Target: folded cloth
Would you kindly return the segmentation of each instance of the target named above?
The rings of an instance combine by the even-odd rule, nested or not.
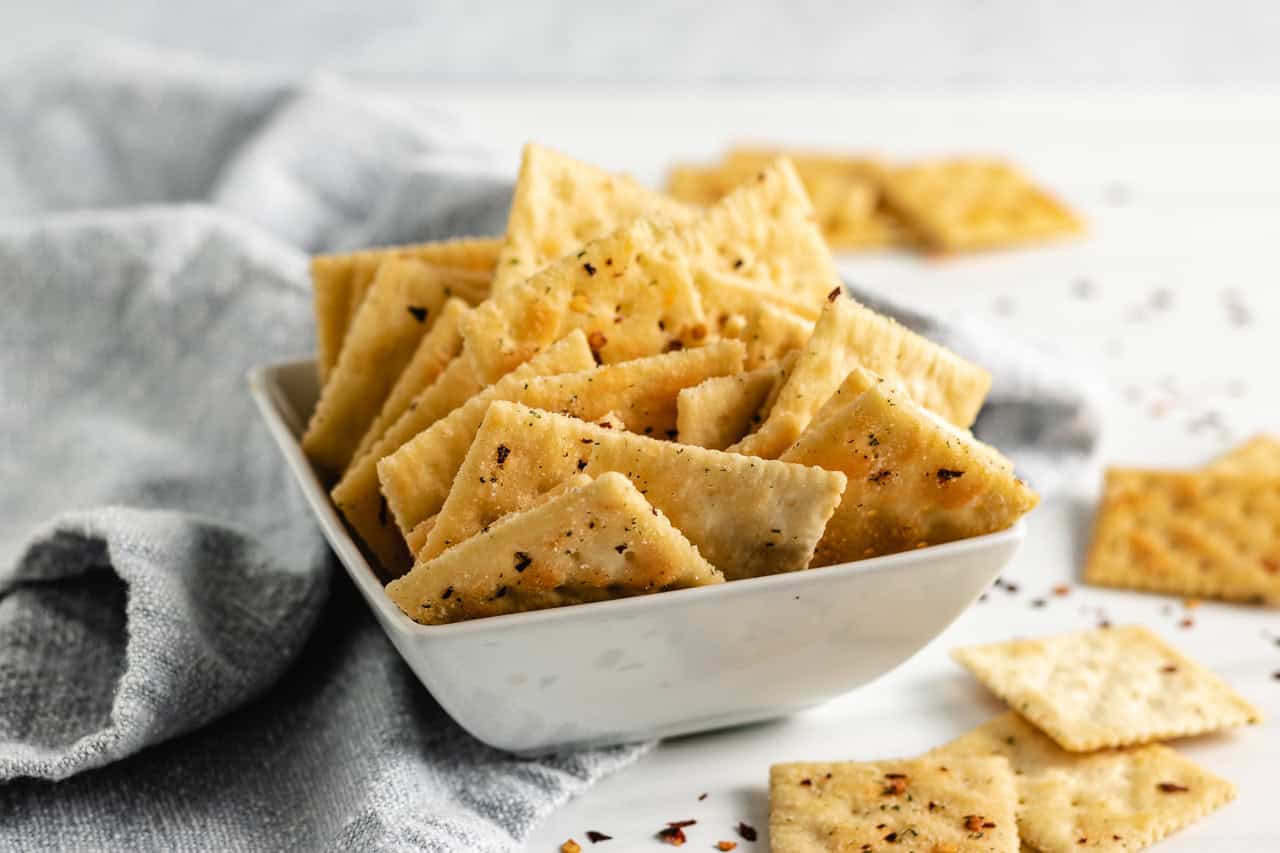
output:
[[[247,366],[312,350],[306,253],[501,231],[511,191],[449,117],[416,113],[332,79],[296,86],[186,58],[111,47],[60,57],[0,80],[0,270],[6,300],[0,322],[0,679],[0,850],[507,850],[519,843],[537,819],[570,795],[642,754],[643,745],[520,760],[476,742],[449,719],[399,659],[330,557],[252,410],[242,380]],[[1048,476],[1082,462],[1094,444],[1090,407],[1067,370],[976,331],[903,316],[979,359],[992,352],[1020,368],[997,376],[993,426],[1017,459],[1033,458]]]

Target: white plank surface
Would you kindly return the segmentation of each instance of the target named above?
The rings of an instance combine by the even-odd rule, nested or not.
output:
[[[667,91],[416,89],[414,94],[462,113],[511,169],[524,139],[538,139],[579,156],[655,181],[672,158],[709,156],[724,143],[742,138],[877,150],[896,156],[979,150],[1014,157],[1084,212],[1093,227],[1089,239],[1062,246],[941,261],[894,253],[846,257],[841,266],[855,280],[937,312],[980,315],[1003,329],[1071,354],[1112,391],[1102,440],[1104,463],[1193,467],[1258,429],[1280,430],[1280,179],[1280,102],[1278,98],[1138,95],[864,98],[836,93]],[[666,742],[638,763],[545,819],[527,849],[546,852],[592,828],[615,836],[604,851],[658,849],[651,835],[667,821],[696,817],[688,849],[708,849],[742,819],[761,829],[761,841],[738,849],[766,851],[768,765],[781,760],[860,759],[918,753],[961,733],[1001,708],[946,656],[953,645],[1093,626],[1102,618],[1147,624],[1223,676],[1266,712],[1267,723],[1244,731],[1181,742],[1177,747],[1239,785],[1238,801],[1158,847],[1166,851],[1274,851],[1280,849],[1280,815],[1275,796],[1280,753],[1280,612],[1213,604],[1195,609],[1193,628],[1179,627],[1185,613],[1177,600],[1080,587],[1077,575],[1087,540],[1099,471],[1081,471],[1075,494],[1047,503],[1032,516],[1030,539],[1007,576],[1021,587],[1017,594],[995,591],[929,648],[889,677],[807,714],[770,724]],[[1073,585],[1066,598],[1048,594],[1060,582]]]

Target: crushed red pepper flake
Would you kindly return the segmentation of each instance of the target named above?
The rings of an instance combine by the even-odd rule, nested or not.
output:
[[[1061,585],[1055,586],[1052,591],[1054,595],[1061,597],[1069,595],[1071,591],[1070,585],[1062,584]]]
[[[722,840],[717,842],[715,846],[718,851],[732,851],[737,847],[737,843],[729,840]]]
[[[980,831],[983,827],[985,820],[983,816],[974,814],[970,814],[963,817],[963,825],[965,829],[971,832],[975,832]]]
[[[575,840],[571,838],[562,843],[559,849],[561,853],[581,853],[582,848]]]
[[[1179,626],[1184,629],[1189,629],[1195,625],[1194,621],[1191,617],[1186,617],[1179,621]]]
[[[757,840],[758,836],[757,830],[752,826],[744,822],[739,822],[736,828],[737,833],[746,841],[753,842]]]
[[[1175,664],[1169,664],[1162,667],[1161,671],[1164,673],[1176,673],[1178,670],[1178,666]]]
[[[608,341],[607,337],[599,330],[594,330],[588,334],[588,344],[593,351],[597,351],[605,347]]]
[[[809,778],[804,778],[798,783],[802,786],[812,786],[812,780]]]
[[[594,844],[604,841],[612,840],[612,836],[605,834],[605,833],[593,830],[586,831],[586,836],[589,841]]]
[[[827,295],[827,302],[834,302],[840,296],[842,289],[841,287],[836,287],[831,290]]]
[[[697,323],[690,329],[690,335],[693,340],[701,340],[705,338],[708,332],[707,327],[702,323]]]
[[[696,819],[686,819],[688,820],[672,821],[667,823],[668,827],[682,828],[698,824]]]
[[[1177,783],[1169,782],[1162,782],[1157,784],[1157,789],[1163,793],[1182,793],[1190,791],[1188,787]]]
[[[882,794],[887,796],[898,795],[905,792],[907,785],[907,777],[902,774],[886,774],[886,784],[882,790]]]
[[[687,839],[683,831],[680,827],[668,826],[658,831],[657,838],[663,842],[675,846],[681,846],[685,844]]]

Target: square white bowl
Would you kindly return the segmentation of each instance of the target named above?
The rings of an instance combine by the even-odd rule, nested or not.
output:
[[[868,683],[906,661],[955,620],[994,579],[1025,538],[1023,523],[995,534],[847,564],[704,587],[437,626],[417,625],[394,605],[337,512],[300,447],[300,437],[318,394],[316,368],[311,360],[256,367],[248,375],[252,395],[328,541],[400,654],[445,710],[466,730],[489,745],[526,755],[566,747],[614,744],[695,732],[777,717],[810,707]]]

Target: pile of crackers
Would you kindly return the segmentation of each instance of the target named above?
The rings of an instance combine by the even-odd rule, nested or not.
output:
[[[1094,584],[1198,598],[1210,598],[1280,607],[1280,439],[1260,434],[1198,471],[1153,470],[1118,468],[1109,469],[1085,571],[1085,580]]]
[[[968,433],[991,383],[988,372],[846,296],[804,184],[788,158],[770,160],[708,208],[695,208],[542,147],[530,144],[525,151],[504,236],[319,256],[313,263],[321,395],[301,443],[318,471],[332,483],[331,498],[384,577],[389,595],[413,620],[433,624],[723,582],[841,563],[1002,530],[1038,501],[1006,459]]]
[[[1126,851],[1141,849],[1233,800],[1236,788],[1160,742],[1258,722],[1260,712],[1216,676],[1184,656],[1143,627],[1123,627],[957,649],[953,656],[1012,709],[949,743],[914,759],[851,763],[797,763],[774,765],[770,781],[770,840],[773,853],[913,851],[920,853],[1009,853],[1028,848],[1048,853],[1085,850]]]
[[[895,165],[875,156],[792,152],[788,153],[812,200],[818,221],[830,245],[840,250],[862,250],[892,247],[908,247],[935,253],[952,253],[1008,247],[1075,236],[1085,231],[1082,220],[1061,202],[1006,161],[988,158],[956,158]],[[672,196],[696,204],[713,204],[783,152],[771,149],[740,147],[727,151],[720,162],[709,166],[677,165],[669,172],[668,189]]]

